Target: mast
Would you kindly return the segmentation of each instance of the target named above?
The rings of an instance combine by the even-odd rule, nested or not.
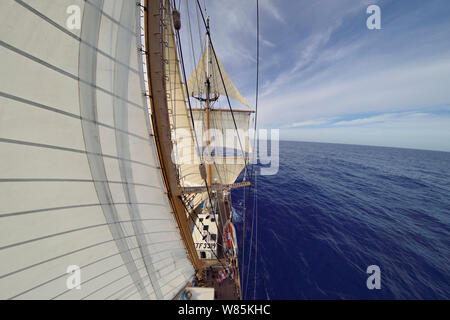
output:
[[[211,89],[210,82],[210,74],[209,70],[210,60],[210,54],[209,50],[210,46],[209,40],[210,41],[208,36],[206,36],[207,42],[206,48],[207,52],[207,62],[206,60],[207,65],[206,86],[206,119],[207,141],[207,153],[210,157],[210,109],[211,111],[210,104],[210,87]],[[212,184],[212,175],[211,168],[210,159],[208,159],[207,164],[207,171],[208,185],[211,186]],[[207,34],[209,31],[209,17],[207,20]]]

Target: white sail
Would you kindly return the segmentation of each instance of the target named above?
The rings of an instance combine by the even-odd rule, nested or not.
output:
[[[227,184],[231,184],[235,182],[248,160],[251,149],[249,135],[250,111],[234,111],[232,116],[231,111],[224,109],[213,109],[210,113],[210,133],[211,145],[210,150],[214,153],[210,159],[214,162],[211,166],[213,183]],[[194,110],[193,114],[196,127],[197,136],[203,136],[201,147],[207,154],[206,131],[206,112],[203,110]]]
[[[171,299],[195,275],[165,193],[148,114],[148,108],[144,94],[144,78],[140,51],[140,12],[135,0],[53,0],[25,1],[1,0],[0,5],[0,157],[0,299]],[[68,267],[74,265],[80,268],[80,289],[71,289]],[[81,8],[81,29],[76,28],[76,8]],[[69,29],[68,18],[73,23]],[[74,9],[65,14],[68,7]]]
[[[205,83],[208,76],[210,79],[210,93],[225,96],[227,93],[229,97],[235,99],[243,105],[250,108],[250,107],[233,83],[218,58],[216,58],[210,45],[207,45],[201,58],[196,67],[196,68],[188,80],[187,84],[190,95],[198,97],[206,94],[206,88]],[[210,61],[208,69],[208,59]],[[220,71],[222,75],[221,78]]]

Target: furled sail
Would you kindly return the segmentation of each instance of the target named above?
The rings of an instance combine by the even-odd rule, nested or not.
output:
[[[37,1],[1,0],[0,5],[0,156],[0,299],[171,299],[193,277],[194,273],[165,192],[148,115],[148,106],[144,94],[144,77],[140,51],[140,9],[133,0],[41,0]],[[78,291],[69,285],[78,274],[80,282]],[[77,8],[81,14],[81,28],[76,28]],[[75,22],[68,26],[69,8]],[[67,273],[78,266],[80,272]]]
[[[207,93],[205,83],[207,78],[210,77],[210,93],[225,96],[228,92],[228,96],[236,100],[246,107],[250,107],[233,83],[218,58],[216,59],[210,44],[208,44],[205,49],[201,58],[187,83],[190,96],[201,96]],[[223,82],[219,70],[220,69],[223,78]]]

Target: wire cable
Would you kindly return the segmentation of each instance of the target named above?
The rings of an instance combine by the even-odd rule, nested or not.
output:
[[[258,108],[259,92],[259,77],[260,45],[260,41],[259,37],[260,31],[259,1],[260,0],[256,0],[256,34],[257,32],[256,41],[256,81],[255,108],[254,131],[254,135],[253,139],[254,143],[254,150],[256,150],[257,140],[256,141],[257,121]],[[244,206],[245,206],[243,219],[242,240],[241,244],[242,248],[243,265],[244,267],[245,261],[245,239],[247,214],[248,210],[251,200],[250,195],[251,195],[252,185],[250,185],[248,191],[247,200],[245,194],[245,188],[244,191]],[[254,183],[254,197],[252,211],[252,234],[253,236],[253,217],[257,211],[257,192],[255,168],[255,163],[252,163],[250,178]],[[249,251],[251,251],[252,236],[251,236],[250,241],[250,246]],[[248,263],[251,264],[250,257],[250,252],[249,254],[249,259]],[[256,280],[256,273],[255,275],[255,282]],[[256,267],[256,261],[255,263],[255,269]],[[243,267],[243,271],[246,269]]]

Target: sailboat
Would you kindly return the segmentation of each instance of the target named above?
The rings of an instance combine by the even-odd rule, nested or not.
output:
[[[181,26],[180,13],[170,1],[68,0],[1,0],[0,8],[0,299],[242,299],[230,190],[251,185],[245,174],[251,152],[248,133],[252,110],[232,82],[215,53],[207,20],[204,51],[191,77],[186,79],[179,30]],[[218,133],[236,129],[239,148],[232,156],[217,151],[231,149],[226,143],[220,148],[213,148],[214,132]],[[181,154],[197,160],[192,162],[174,161]],[[192,143],[181,143],[178,134],[182,128],[188,133],[184,140]],[[230,108],[217,106],[220,97],[225,98]],[[231,109],[230,98],[245,108]],[[191,103],[194,99],[200,107],[192,108]]]

